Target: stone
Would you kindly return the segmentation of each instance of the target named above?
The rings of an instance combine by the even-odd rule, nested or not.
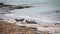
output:
[[[29,24],[38,24],[34,21],[30,21],[26,20],[26,23]]]

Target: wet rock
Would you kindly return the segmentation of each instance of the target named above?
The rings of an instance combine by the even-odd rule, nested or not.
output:
[[[0,3],[0,7],[3,7],[4,4],[2,3]]]
[[[55,11],[56,13],[60,13],[60,11]]]
[[[18,6],[13,9],[23,9],[25,7],[19,6]]]
[[[14,5],[8,5],[4,4],[3,6],[7,7],[12,6]]]
[[[26,23],[29,24],[36,24],[38,23],[34,21],[30,21],[26,20]]]
[[[0,13],[1,14],[7,14],[5,13]]]
[[[56,26],[60,26],[60,23],[55,23]]]
[[[55,23],[55,25],[60,25],[60,23]]]
[[[32,6],[25,6],[25,8],[30,8]]]
[[[5,5],[2,3],[0,3],[0,5]]]
[[[5,20],[1,18],[0,18],[0,20]]]
[[[24,21],[24,18],[20,19],[15,19],[17,22],[22,21]]]

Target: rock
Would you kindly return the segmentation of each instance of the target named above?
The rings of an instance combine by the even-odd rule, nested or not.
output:
[[[5,13],[0,13],[1,14],[7,14]]]
[[[60,23],[55,23],[56,26],[60,26]]]
[[[1,18],[0,18],[0,20],[5,20]]]
[[[21,6],[18,6],[14,8],[19,9],[25,8]]]
[[[26,23],[29,24],[38,24],[34,21],[30,21],[26,20]]]
[[[24,18],[20,19],[15,19],[17,22],[22,21],[24,21]]]
[[[4,19],[4,21],[6,21],[10,23],[15,23],[17,21],[13,19]]]
[[[5,5],[2,3],[0,3],[0,5]]]

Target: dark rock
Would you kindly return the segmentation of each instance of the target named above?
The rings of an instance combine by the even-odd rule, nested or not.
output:
[[[0,3],[0,5],[5,5],[2,3]]]
[[[17,6],[16,9],[21,9],[25,7],[19,6]]]
[[[60,11],[55,11],[56,13],[59,12],[60,12]]]
[[[26,23],[31,24],[38,24],[34,21],[30,21],[26,20]]]
[[[55,23],[55,25],[60,25],[60,23]]]
[[[30,8],[32,6],[16,6],[12,8],[15,9],[21,9],[26,8]]]
[[[14,19],[18,22],[19,21],[24,21],[24,18],[20,19]]]
[[[1,14],[7,14],[5,13],[0,13]]]
[[[0,20],[5,20],[1,18],[0,18]]]
[[[4,4],[3,6],[7,7],[12,6],[14,5],[8,5]]]
[[[25,6],[25,8],[30,8],[30,6]]]
[[[4,4],[2,3],[0,3],[0,7],[3,7]]]

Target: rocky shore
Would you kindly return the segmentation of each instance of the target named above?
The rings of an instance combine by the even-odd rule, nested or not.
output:
[[[5,21],[0,21],[0,34],[49,34],[46,30],[46,32],[39,31],[37,28],[24,26],[20,26],[16,24],[9,23]]]
[[[38,32],[39,34],[55,34],[55,33],[60,33],[60,27],[59,26],[52,26],[52,25],[44,24],[43,26],[42,24],[31,24],[29,23],[28,25],[26,22],[23,22],[23,19],[22,19],[20,21],[18,20],[18,22],[15,21],[13,19],[7,19],[8,20],[0,19],[0,25],[1,25],[0,28],[1,31],[4,32],[4,31],[2,31],[3,30],[2,28],[5,28],[6,31],[6,26],[8,29],[7,29],[8,31],[11,31],[11,30],[9,30],[10,27],[13,28],[13,32],[10,32],[16,34],[18,30],[18,32],[21,32],[21,31],[19,31],[20,29],[19,28],[21,28],[22,30],[23,31],[25,29],[25,26],[27,28],[28,31],[28,28],[29,28],[29,31],[27,33],[25,31],[23,33],[26,33],[27,34],[27,33],[30,33],[30,34],[33,33],[34,34]],[[30,28],[34,28],[32,30]],[[35,31],[34,29],[36,29],[36,32]],[[16,31],[15,31],[15,28],[16,28]],[[23,28],[21,28],[22,26]],[[32,31],[30,32],[30,31]],[[33,22],[32,22],[33,23]],[[47,26],[46,26],[47,25]],[[24,28],[24,29],[23,28]],[[32,32],[33,31],[33,32]],[[8,33],[7,34],[8,34]]]
[[[60,27],[60,23],[39,23],[35,21],[31,20],[26,20],[25,18],[15,19],[6,19],[0,18],[0,22],[1,20],[4,21],[11,23],[20,24],[37,24],[44,27],[50,27],[48,26],[55,27]]]

